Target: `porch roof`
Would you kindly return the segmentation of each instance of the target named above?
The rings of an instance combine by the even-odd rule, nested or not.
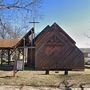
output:
[[[0,48],[12,48],[22,39],[18,38],[16,39],[0,39]]]

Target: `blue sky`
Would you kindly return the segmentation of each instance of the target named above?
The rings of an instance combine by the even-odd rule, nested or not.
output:
[[[65,31],[66,32],[75,40],[77,44],[75,44],[79,47],[90,47],[90,39],[85,36],[85,34],[89,36],[90,36],[90,0],[42,0],[39,10],[40,15],[43,16],[41,19],[37,19],[35,20],[41,22],[38,24],[36,24],[36,32],[39,32],[44,29],[47,25],[51,25],[55,22],[62,27]],[[4,16],[5,15],[9,17],[5,19],[8,20],[12,20],[12,24],[14,25],[19,24],[17,25],[22,25],[22,21],[25,21],[22,19],[22,15],[25,14],[26,11],[23,11],[19,12],[22,14],[18,14],[20,13],[18,12],[14,10],[5,10]],[[9,3],[13,0],[7,0],[7,3]],[[30,21],[29,19],[31,18],[29,18],[24,22],[28,22]],[[12,14],[9,14],[13,12],[17,14],[10,15]],[[30,27],[31,29],[31,26],[29,22]],[[14,19],[11,19],[12,18]]]
[[[42,13],[42,15],[44,15],[43,19],[40,19],[39,21],[40,23],[35,26],[37,26],[36,29],[37,32],[41,31],[45,26],[49,24],[50,25],[51,25],[55,22],[59,24],[65,31],[66,32],[75,40],[77,44],[75,44],[79,47],[90,47],[90,39],[88,39],[85,35],[86,33],[89,37],[90,35],[90,0],[43,0],[41,7],[41,9],[40,9]]]

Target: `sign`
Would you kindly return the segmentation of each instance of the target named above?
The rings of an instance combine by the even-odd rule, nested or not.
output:
[[[16,69],[19,70],[23,70],[24,68],[24,61],[22,60],[17,60],[17,65]]]

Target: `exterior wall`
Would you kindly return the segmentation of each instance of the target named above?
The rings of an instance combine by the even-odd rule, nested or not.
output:
[[[43,37],[39,37],[36,42],[35,44],[36,44],[35,61],[35,69],[40,70],[66,70],[64,69],[73,70],[83,70],[84,68],[84,58],[83,54],[75,45],[75,44],[70,41],[71,40],[66,37],[68,36],[66,36],[61,32],[58,30],[57,30],[51,29],[53,30],[49,30],[41,35]]]
[[[35,49],[34,48],[32,49],[29,48],[28,50],[28,54],[27,63],[28,66],[34,68],[35,66]]]

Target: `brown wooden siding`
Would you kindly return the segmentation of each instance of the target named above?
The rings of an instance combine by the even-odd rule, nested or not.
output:
[[[29,47],[28,52],[28,54],[27,65],[30,67],[34,68],[35,66],[35,48],[31,48],[31,50]]]
[[[58,25],[54,24],[55,25],[52,25],[50,29],[49,27],[47,31],[40,35],[40,37],[38,37],[35,43],[36,47],[35,58],[35,69],[42,70],[47,70],[45,69],[54,70],[60,70],[64,69],[75,70],[80,70],[84,69],[84,57],[82,52],[75,46],[75,42],[64,32],[62,30]]]

